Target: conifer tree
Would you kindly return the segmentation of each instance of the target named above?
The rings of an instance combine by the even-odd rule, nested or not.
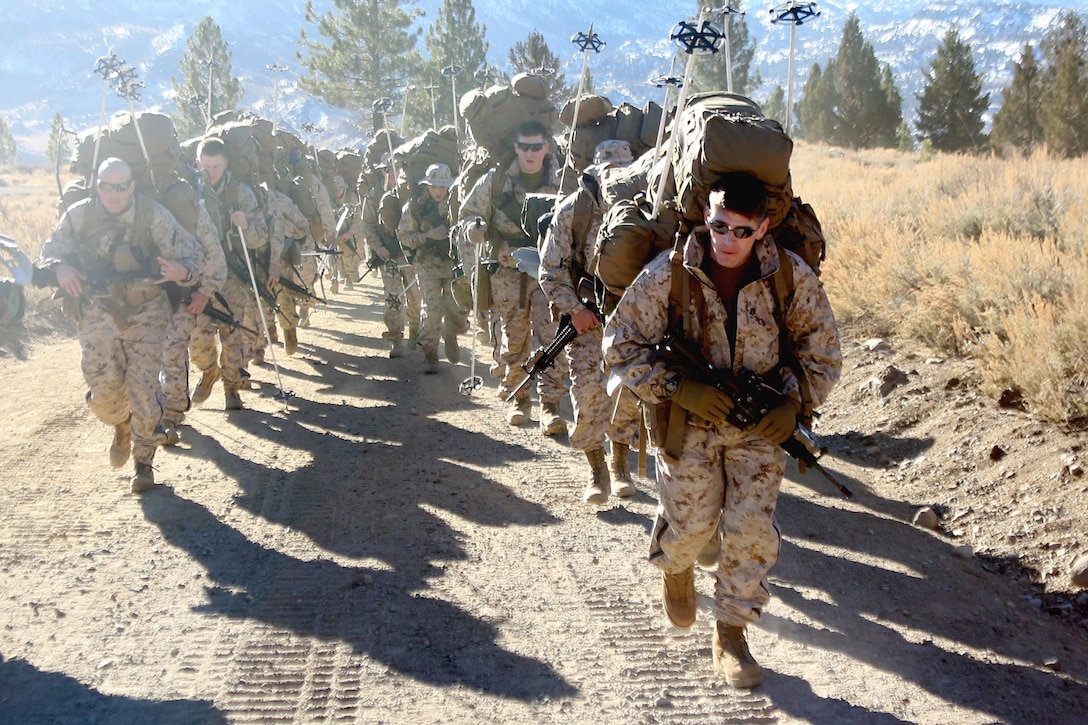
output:
[[[55,164],[58,160],[63,160],[71,155],[71,148],[64,127],[64,120],[60,113],[56,113],[53,118],[47,143],[46,155],[49,161]]]
[[[1040,109],[1039,119],[1048,148],[1054,154],[1065,157],[1077,157],[1088,153],[1088,39],[1088,31],[1080,17],[1074,13],[1067,12],[1062,15],[1059,25],[1044,37],[1040,48],[1046,65]]]
[[[928,139],[935,150],[949,152],[980,152],[985,149],[986,139],[982,115],[988,108],[989,94],[982,94],[981,76],[976,72],[970,45],[962,40],[957,29],[953,26],[946,34],[926,74],[926,81],[919,99],[917,128],[920,139]]]
[[[421,59],[415,44],[422,31],[412,26],[422,12],[409,0],[333,0],[334,9],[319,15],[311,0],[307,1],[305,17],[320,38],[313,38],[304,28],[301,33],[297,57],[307,72],[299,77],[299,88],[333,105],[358,112],[357,124],[362,128],[369,126],[374,102],[380,99],[397,97],[418,73]]]
[[[245,92],[239,81],[231,72],[232,53],[227,43],[223,40],[221,30],[211,17],[204,17],[187,41],[187,49],[179,64],[180,80],[173,76],[171,80],[177,112],[172,116],[178,137],[184,139],[199,135],[206,129],[208,119],[222,111],[235,109]]]
[[[429,57],[423,62],[416,87],[435,86],[434,106],[432,110],[430,92],[418,93],[415,97],[419,101],[409,104],[408,112],[411,126],[416,129],[430,128],[435,122],[439,125],[452,124],[454,117],[453,91],[455,82],[458,98],[476,85],[475,74],[486,66],[486,56],[489,45],[485,39],[487,27],[478,23],[472,0],[444,0],[438,11],[434,22],[428,29],[423,40]],[[443,69],[455,65],[463,70],[453,81],[442,73]]]
[[[786,109],[785,93],[783,89],[780,85],[776,85],[774,89],[762,107],[763,112],[765,117],[776,120],[785,127]]]
[[[901,146],[902,140],[901,136],[904,125],[904,121],[902,113],[902,96],[896,85],[890,64],[884,64],[882,73],[881,84],[884,103],[881,112],[883,118],[878,132],[875,136],[876,146],[886,148],[893,148]]]
[[[740,14],[745,3],[741,0],[728,3],[736,12],[727,16],[732,63],[733,91],[746,96],[762,82],[758,70],[753,72],[752,63],[757,44],[749,32],[745,15]],[[721,51],[712,55],[695,58],[690,86],[691,92],[722,91],[728,89],[727,60],[724,42]],[[725,33],[726,29],[722,14],[713,12],[721,7],[723,3],[710,0],[699,0],[699,9],[708,8],[706,18],[710,20]],[[686,63],[687,54],[680,54],[677,67],[683,67],[680,63]]]
[[[1023,48],[1019,61],[1014,65],[1011,83],[1004,89],[1002,106],[994,115],[991,137],[991,145],[999,151],[1009,150],[1023,154],[1028,154],[1043,141],[1043,132],[1039,117],[1042,92],[1042,80],[1032,45],[1028,43]]]
[[[798,136],[814,142],[829,142],[835,127],[835,109],[837,98],[834,82],[834,61],[830,60],[826,71],[821,69],[819,64],[814,64],[803,88],[803,96],[797,104],[798,108],[797,112],[799,123]]]
[[[829,141],[834,144],[850,148],[868,148],[893,145],[894,136],[901,120],[901,109],[897,115],[891,111],[895,100],[889,98],[889,90],[884,87],[881,71],[872,46],[863,36],[857,16],[852,12],[845,25],[832,76],[835,89],[835,123]],[[898,94],[892,81],[890,90]]]
[[[515,73],[524,72],[544,71],[545,78],[549,81],[549,97],[557,106],[561,106],[578,92],[577,84],[572,87],[567,85],[565,75],[559,70],[561,65],[559,58],[551,50],[540,31],[532,30],[525,41],[518,41],[508,53],[508,59]]]
[[[5,165],[17,162],[19,157],[16,142],[8,125],[4,119],[0,118],[0,165]]]

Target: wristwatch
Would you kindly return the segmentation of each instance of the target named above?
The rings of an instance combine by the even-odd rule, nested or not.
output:
[[[670,373],[663,379],[663,389],[666,396],[670,398],[676,393],[682,376],[678,373]]]
[[[191,270],[186,269],[186,277],[182,280],[181,284],[189,284],[193,279],[193,275]]]

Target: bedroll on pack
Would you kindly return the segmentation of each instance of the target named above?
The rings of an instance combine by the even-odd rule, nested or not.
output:
[[[578,123],[574,131],[567,134],[569,151],[570,166],[580,172],[592,163],[594,152],[599,143],[606,140],[615,139],[626,141],[631,147],[633,153],[637,158],[655,145],[661,116],[661,107],[650,101],[643,110],[626,102],[614,108],[606,97],[589,94],[582,97],[582,103],[578,110]],[[570,100],[564,107],[559,119],[568,125],[573,118],[574,101]]]
[[[452,170],[458,169],[460,160],[456,132],[453,126],[446,126],[438,131],[431,129],[395,148],[393,154],[395,163],[403,172],[409,185],[413,187],[425,176],[426,170],[432,164],[444,164]]]
[[[496,85],[484,90],[474,89],[463,95],[458,103],[460,112],[475,143],[494,155],[500,156],[513,147],[517,127],[526,120],[538,120],[547,128],[551,128],[557,120],[556,108],[548,98],[518,92],[510,85]]]
[[[234,121],[229,123],[211,127],[206,135],[219,137],[225,143],[230,172],[233,177],[251,186],[256,185],[259,166],[257,143],[253,137],[253,129],[247,121]]]
[[[679,220],[673,215],[662,215],[661,219],[651,219],[652,208],[644,197],[640,196],[634,199],[620,199],[605,213],[592,256],[587,262],[588,270],[601,280],[612,295],[621,296],[646,264],[662,252],[671,248],[679,227]]]
[[[403,136],[391,129],[381,129],[375,132],[374,136],[368,144],[363,155],[363,163],[366,168],[371,169],[379,164],[384,154],[389,153],[391,148],[395,149],[404,143]]]
[[[673,123],[673,132],[676,136],[671,172],[676,185],[676,199],[678,210],[687,220],[697,223],[702,220],[710,187],[722,174],[730,172],[747,172],[763,182],[771,193],[779,192],[786,204],[772,202],[771,227],[776,226],[785,217],[791,197],[789,167],[793,143],[776,120],[765,118],[757,103],[745,97],[726,93],[708,93],[693,96]]]

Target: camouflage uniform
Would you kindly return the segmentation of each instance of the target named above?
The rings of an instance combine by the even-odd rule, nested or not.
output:
[[[586,175],[579,190],[563,199],[554,217],[541,249],[540,286],[559,316],[571,316],[586,308],[577,292],[578,281],[586,279],[592,284],[593,278],[586,270],[603,216],[598,183],[594,177]],[[613,405],[606,391],[606,379],[602,351],[603,326],[598,326],[577,336],[566,349],[570,367],[571,385],[570,393],[574,410],[575,424],[569,438],[571,447],[582,451],[602,448],[606,439],[629,446],[637,439],[637,408],[630,395],[622,395],[617,415],[613,421]],[[588,214],[588,225],[581,221],[575,229],[575,213]]]
[[[162,415],[160,376],[163,348],[171,323],[171,309],[163,286],[145,281],[111,284],[107,293],[100,294],[84,285],[84,297],[90,297],[90,303],[81,305],[78,328],[82,356],[81,367],[88,388],[87,401],[95,415],[109,426],[119,426],[131,419],[132,455],[135,465],[150,465],[162,436],[155,432]],[[136,194],[128,210],[113,218],[92,197],[69,207],[43,246],[40,263],[42,267],[64,261],[86,275],[100,269],[107,276],[120,272],[136,272],[140,269],[118,269],[118,240],[127,240],[150,277],[157,268],[156,255],[176,262],[188,269],[190,286],[198,282],[203,260],[200,245],[161,204]]]
[[[228,275],[222,289],[222,294],[235,318],[253,329],[258,329],[260,324],[256,311],[252,289],[239,235],[230,222],[230,213],[233,208],[245,212],[248,228],[244,233],[247,250],[262,249],[267,243],[267,225],[253,190],[248,185],[233,179],[227,169],[217,188],[204,187],[214,200],[218,215],[216,222],[228,267]],[[236,393],[243,385],[242,372],[248,360],[242,329],[231,330],[230,326],[203,315],[193,330],[190,344],[191,360],[204,374],[221,375],[225,391]],[[217,334],[221,350],[216,344]]]
[[[339,243],[340,255],[335,255],[332,259],[333,275],[342,274],[347,288],[351,289],[358,278],[360,273],[360,268],[364,261],[360,255],[363,251],[356,246],[355,252],[347,243]],[[351,223],[344,223],[348,230],[354,227],[354,220],[358,218],[360,210],[360,201],[357,191],[350,186],[343,184],[342,193],[336,198],[336,207],[334,215],[334,229],[340,229],[339,220],[346,214]]]
[[[670,374],[664,361],[655,357],[655,347],[667,333],[672,268],[668,252],[652,261],[626,292],[606,326],[604,342],[605,361],[655,414],[646,416],[656,447],[660,507],[651,540],[650,561],[670,575],[688,570],[718,525],[723,539],[716,580],[713,610],[719,622],[741,627],[756,620],[770,598],[766,576],[778,557],[780,537],[773,511],[785,466],[784,452],[765,438],[686,413],[681,457],[673,459],[661,449],[669,399],[665,385]],[[683,264],[692,276],[692,284],[702,284],[706,318],[701,320],[693,302],[689,305],[693,340],[699,341],[707,361],[717,369],[747,369],[782,381],[783,390],[792,400],[800,400],[798,380],[780,360],[780,334],[775,315],[776,298],[768,277],[780,267],[776,245],[768,235],[753,246],[761,278],[739,288],[736,350],[730,350],[725,306],[700,266],[705,252],[703,245],[691,237],[683,250]],[[822,403],[840,375],[841,359],[837,327],[822,285],[810,268],[793,255],[794,297],[784,317],[792,350],[807,376],[814,406]]]
[[[313,251],[309,238],[310,227],[309,222],[289,196],[278,191],[273,191],[269,194],[271,225],[271,239],[283,241],[281,247],[286,246],[291,239],[290,247],[286,255],[281,252],[280,259],[281,276],[288,278],[300,286],[311,290],[317,275],[315,256],[301,256],[302,251]],[[282,284],[277,284],[274,289],[277,303],[282,313],[279,318],[285,330],[295,329],[303,318],[307,317],[312,301],[308,298],[298,296]],[[298,264],[291,264],[291,259],[296,258],[296,251]]]
[[[419,192],[405,205],[396,234],[404,247],[415,251],[414,265],[422,298],[422,318],[418,341],[425,355],[429,359],[436,355],[440,338],[445,338],[448,346],[457,346],[456,336],[467,329],[467,321],[464,313],[453,297],[451,286],[455,262],[452,257],[449,237],[436,241],[425,236],[425,232],[437,227],[450,225],[449,196],[437,203],[423,187]]]
[[[162,422],[164,426],[175,427],[181,423],[190,406],[189,385],[189,349],[191,336],[200,316],[191,314],[186,308],[189,301],[189,295],[183,295],[173,315],[172,326],[163,354],[163,389],[165,400]],[[220,308],[213,295],[222,288],[227,276],[227,269],[224,254],[218,238],[218,232],[205,206],[197,200],[194,191],[194,199],[197,203],[197,221],[193,232],[203,251],[203,265],[199,284],[192,288],[208,296],[210,304]]]
[[[459,225],[465,234],[477,216],[488,224],[488,257],[498,261],[498,268],[490,277],[492,300],[492,318],[501,328],[501,340],[496,368],[492,373],[500,379],[500,394],[505,397],[515,390],[525,376],[522,365],[527,362],[532,350],[550,344],[559,326],[552,318],[544,293],[538,282],[527,274],[519,271],[511,250],[533,244],[521,227],[520,212],[528,192],[521,178],[516,159],[505,169],[492,169],[478,180],[462,204],[459,214]],[[567,394],[565,380],[569,371],[566,360],[561,356],[553,367],[537,378],[537,389],[542,404],[554,406]],[[559,185],[559,176],[550,158],[544,167],[541,185],[534,193],[556,193]],[[498,195],[493,198],[494,174],[504,174]]]
[[[390,228],[384,220],[390,220],[393,205],[399,214],[400,206],[395,191],[381,192],[380,188],[373,188],[362,207],[358,227],[369,249],[376,255],[378,249],[384,247],[392,255],[380,267],[385,296],[384,319],[386,331],[382,336],[397,346],[403,338],[405,325],[411,320],[419,320],[420,294],[417,285],[408,286],[412,277],[404,254],[396,234],[396,227]],[[410,336],[414,332],[415,322],[410,329]]]

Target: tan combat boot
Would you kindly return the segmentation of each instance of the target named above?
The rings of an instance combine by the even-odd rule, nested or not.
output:
[[[228,411],[233,411],[242,410],[244,407],[238,390],[230,389],[225,389],[225,404],[224,409]]]
[[[150,463],[137,463],[135,467],[135,472],[130,482],[132,493],[142,493],[150,490],[155,486],[153,470]]]
[[[437,374],[439,371],[439,367],[437,351],[433,350],[426,350],[424,353],[424,366],[423,370],[424,374]]]
[[[531,398],[527,395],[523,395],[515,398],[508,404],[507,413],[507,421],[510,426],[519,426],[524,425],[530,420],[532,405]]]
[[[565,422],[559,414],[559,402],[542,402],[541,406],[540,423],[541,433],[546,436],[558,435],[567,432],[567,427]]]
[[[694,624],[696,617],[696,598],[694,584],[694,567],[690,566],[684,570],[675,574],[663,573],[663,601],[665,611],[671,623],[676,627],[687,628]]]
[[[403,358],[406,353],[406,347],[402,336],[390,336],[390,348],[389,359]]]
[[[718,620],[712,641],[713,656],[716,669],[724,676],[728,684],[736,688],[751,688],[760,685],[763,680],[763,670],[751,655],[745,636],[745,628],[728,625]]]
[[[444,336],[444,352],[447,360],[452,364],[457,364],[460,360],[460,349],[456,333],[449,333]]]
[[[720,553],[721,540],[719,530],[715,529],[709,540],[704,545],[697,557],[697,561],[699,565],[707,568],[716,568],[718,564]]]
[[[583,493],[583,502],[592,505],[601,505],[607,502],[610,485],[608,468],[605,462],[604,448],[596,448],[584,451],[591,470],[591,479]]]
[[[293,356],[297,351],[298,344],[296,328],[284,328],[284,351],[287,356]]]
[[[216,367],[203,372],[202,376],[191,397],[192,404],[200,404],[206,401],[210,395],[213,386],[220,378],[220,369]]]
[[[611,446],[611,470],[612,474],[611,485],[612,494],[619,497],[629,497],[636,492],[628,465],[629,445],[612,441]]]
[[[263,365],[265,362],[265,349],[262,347],[255,350],[252,359],[252,364]]]
[[[112,468],[121,468],[128,461],[131,451],[131,417],[122,423],[115,426],[115,432],[113,440],[109,450],[110,461]]]

